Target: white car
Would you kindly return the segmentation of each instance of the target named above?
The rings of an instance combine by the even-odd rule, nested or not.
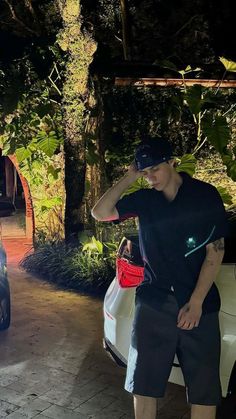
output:
[[[110,285],[106,293],[104,301],[104,347],[119,365],[126,366],[130,342],[132,324],[134,313],[135,290],[137,285],[143,280],[143,274],[142,259],[139,251],[138,238],[138,234],[128,235],[122,239],[119,248],[116,263],[116,276]],[[222,343],[220,372],[223,396],[225,397],[230,394],[236,394],[236,214],[235,210],[229,213],[230,236],[225,241],[225,255],[216,283],[221,296],[221,301],[220,320]],[[175,357],[169,381],[176,384],[184,385],[183,377],[177,357]]]

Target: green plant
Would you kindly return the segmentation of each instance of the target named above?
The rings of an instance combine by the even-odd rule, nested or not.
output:
[[[87,253],[89,257],[93,258],[106,260],[110,259],[114,259],[116,254],[117,250],[118,243],[104,242],[103,244],[102,242],[98,240],[93,236],[90,240],[87,236],[82,241],[83,246],[82,248],[82,252],[86,254]]]
[[[194,85],[188,89],[184,87],[184,100],[188,107],[192,115],[196,127],[197,137],[197,141],[192,154],[195,155],[207,141],[220,155],[227,168],[227,174],[236,182],[236,147],[230,146],[232,138],[231,134],[230,123],[234,119],[235,121],[235,111],[232,116],[232,111],[235,105],[231,106],[225,110],[222,106],[222,97],[219,93],[220,83],[218,88],[215,92],[210,89],[205,89],[198,85]],[[220,60],[225,68],[225,72],[222,78],[223,79],[227,71],[236,72],[236,63],[220,56]]]
[[[63,162],[61,158],[63,147],[62,120],[62,113],[58,91],[55,96],[55,88],[52,84],[52,75],[51,66],[55,69],[55,64],[50,63],[48,69],[50,75],[42,80],[38,76],[33,64],[27,54],[18,60],[17,65],[9,67],[8,72],[3,79],[3,101],[0,101],[0,146],[2,150],[2,156],[15,155],[20,168],[20,172],[28,181],[33,202],[36,225],[36,230],[41,230],[45,227],[51,237],[57,234],[59,224],[59,236],[63,237],[63,229],[61,225],[64,202],[64,196],[61,184],[63,180]],[[55,57],[55,52],[51,53],[51,47],[49,45],[39,53],[41,59],[44,54],[50,56],[51,61],[55,59],[60,60],[60,56]],[[14,84],[17,86],[16,91],[12,92]],[[55,225],[55,232],[51,231]]]
[[[227,110],[227,103],[223,102],[223,96],[220,92],[220,81],[217,89],[204,88],[200,85],[196,84],[190,87],[186,87],[185,77],[188,73],[201,71],[201,68],[193,68],[189,65],[183,70],[178,70],[176,66],[171,61],[163,60],[162,66],[180,74],[183,80],[183,87],[180,91],[181,93],[178,98],[174,97],[172,103],[174,112],[174,114],[177,108],[181,117],[186,106],[191,115],[195,126],[196,136],[196,141],[191,153],[194,157],[202,148],[206,142],[218,152],[227,168],[227,175],[236,181],[236,147],[231,147],[232,136],[231,132],[232,122],[235,121],[235,113],[234,111],[235,103],[229,104]],[[221,79],[223,80],[227,72],[236,72],[236,63],[221,56],[219,59],[226,69]]]
[[[200,85],[196,84],[191,87],[187,87],[185,81],[185,75],[191,72],[201,71],[200,67],[192,69],[189,65],[183,70],[179,70],[167,60],[162,65],[179,73],[183,80],[183,86],[175,96],[175,94],[170,98],[169,121],[174,120],[181,121],[186,110],[191,116],[195,129],[195,142],[190,153],[183,154],[182,157],[176,156],[177,164],[177,171],[184,171],[193,176],[196,169],[197,158],[196,157],[207,143],[209,148],[213,148],[221,157],[223,164],[226,166],[227,174],[232,180],[236,181],[236,146],[232,136],[232,127],[236,120],[234,108],[235,104],[224,100],[225,94],[217,90],[204,88]],[[131,193],[138,189],[149,186],[143,179],[138,179],[135,183],[128,188],[123,195]],[[232,197],[226,188],[218,186],[218,189],[225,204],[228,205],[232,203]],[[227,71],[236,71],[236,63],[221,57],[220,60],[225,67],[224,77]]]
[[[114,277],[115,271],[114,265],[115,261],[108,258],[99,258],[93,253],[90,254],[86,251],[82,252],[81,248],[73,248],[62,242],[56,243],[47,243],[38,247],[33,254],[28,255],[21,263],[22,267],[28,271],[33,273],[61,287],[77,290],[91,294],[100,295],[104,295],[107,288]]]

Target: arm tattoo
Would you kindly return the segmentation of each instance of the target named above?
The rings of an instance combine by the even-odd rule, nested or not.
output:
[[[223,251],[224,249],[224,239],[222,238],[220,239],[219,239],[213,242],[212,245],[213,243],[213,247],[216,253],[218,251]]]

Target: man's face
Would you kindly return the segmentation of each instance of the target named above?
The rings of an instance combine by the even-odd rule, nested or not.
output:
[[[171,160],[168,162],[163,162],[157,165],[145,168],[142,172],[143,175],[150,185],[154,188],[159,191],[162,191],[168,186],[171,179],[173,172],[173,168],[174,162],[175,161]]]

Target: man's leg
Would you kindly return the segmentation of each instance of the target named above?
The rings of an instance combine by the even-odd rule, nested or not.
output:
[[[192,404],[191,407],[191,419],[215,419],[216,417],[216,406],[209,406]]]
[[[143,396],[138,395],[134,395],[134,405],[135,419],[156,419],[157,407],[157,400],[156,398]],[[202,418],[200,419],[204,419],[206,418]]]

